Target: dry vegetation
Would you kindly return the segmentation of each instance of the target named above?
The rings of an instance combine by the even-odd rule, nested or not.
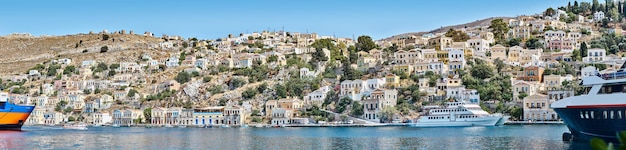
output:
[[[0,54],[3,58],[0,61],[0,75],[2,76],[23,73],[37,64],[46,62],[53,59],[64,58],[71,58],[73,64],[78,65],[84,60],[88,59],[108,62],[130,61],[140,59],[140,55],[145,52],[152,53],[159,53],[150,49],[150,47],[158,44],[162,40],[157,38],[141,36],[142,35],[114,34],[109,34],[109,40],[103,40],[102,34],[79,34],[77,35],[55,36],[46,36],[38,37],[23,35],[11,35],[0,37]],[[109,50],[105,53],[100,52],[101,46],[108,46]],[[152,57],[161,56],[157,54]]]

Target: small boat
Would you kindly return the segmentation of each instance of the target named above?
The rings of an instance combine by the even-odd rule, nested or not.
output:
[[[230,126],[228,125],[224,125],[226,124],[222,125],[219,127],[226,128],[230,128]]]
[[[87,130],[87,125],[83,123],[80,123],[76,124],[66,124],[62,127],[65,129],[80,130]]]
[[[111,127],[114,127],[117,128],[121,126],[118,124],[115,124],[111,125]]]
[[[168,128],[172,128],[173,126],[169,124],[165,124],[167,125],[164,125],[164,127]]]
[[[180,125],[176,127],[180,128],[186,128],[188,126],[184,125]]]

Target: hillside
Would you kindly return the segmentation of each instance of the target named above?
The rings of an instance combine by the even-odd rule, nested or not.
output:
[[[45,62],[53,59],[64,58],[69,58],[73,60],[73,64],[78,65],[82,60],[89,59],[105,61],[112,60],[127,60],[131,57],[139,58],[139,55],[149,49],[151,45],[156,45],[162,40],[157,38],[125,34],[109,34],[109,40],[103,40],[103,35],[99,34],[83,34],[60,36],[44,36],[38,37],[27,35],[18,35],[14,34],[0,37],[0,53],[3,57],[0,61],[0,76],[3,76],[25,72],[36,64]],[[100,53],[100,48],[106,46],[110,49],[105,53]]]
[[[399,37],[414,36],[420,36],[424,34],[433,33],[439,33],[448,31],[451,28],[458,29],[466,27],[486,26],[489,26],[491,21],[495,19],[504,19],[505,22],[507,22],[511,19],[514,19],[511,17],[490,17],[492,18],[488,18],[468,23],[456,25],[442,27],[426,32],[413,32],[400,34],[389,37],[388,38],[384,38],[383,41],[386,41],[394,39]]]

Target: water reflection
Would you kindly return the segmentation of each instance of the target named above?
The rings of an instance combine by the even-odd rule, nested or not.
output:
[[[571,144],[560,141],[560,134],[568,128],[561,126],[507,126],[505,127],[438,128],[383,127],[377,128],[215,128],[209,129],[197,128],[91,128],[87,131],[47,129],[34,129],[27,132],[0,132],[0,149],[55,149],[59,148],[80,149],[571,149],[588,147],[588,145],[575,143]]]
[[[0,149],[16,149],[22,147],[24,147],[24,143],[21,141],[24,141],[24,137],[23,135],[24,133],[20,131],[0,131]]]

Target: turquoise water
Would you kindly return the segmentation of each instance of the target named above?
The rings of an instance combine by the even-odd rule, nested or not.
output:
[[[432,128],[392,127],[340,127],[332,128],[328,127],[310,128],[174,128],[125,128],[91,127],[88,131],[67,130],[56,127],[24,127],[22,132],[8,131],[0,131],[0,149],[7,149],[583,149],[588,148],[588,144],[576,143],[566,143],[561,141],[561,135],[568,129],[563,125],[510,125],[499,127]]]

